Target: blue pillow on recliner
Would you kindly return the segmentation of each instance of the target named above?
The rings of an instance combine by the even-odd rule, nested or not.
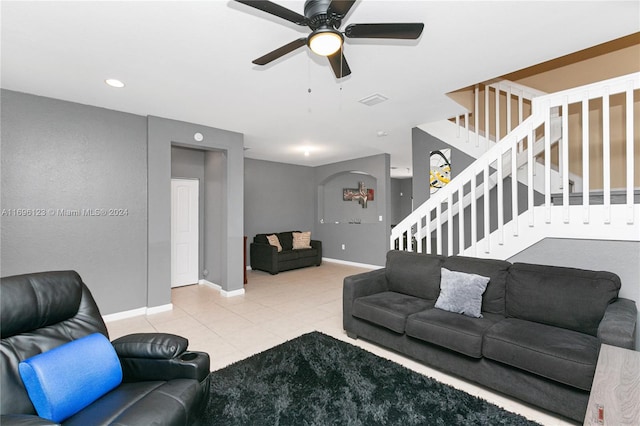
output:
[[[122,369],[116,353],[112,345],[103,334],[95,333],[60,346],[20,362],[19,371],[28,394],[39,416],[55,422],[60,422],[81,410],[120,384],[122,380]]]

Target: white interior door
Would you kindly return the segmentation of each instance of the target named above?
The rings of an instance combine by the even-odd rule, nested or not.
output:
[[[177,287],[197,283],[199,276],[198,272],[199,250],[199,216],[198,211],[199,189],[199,181],[195,179],[171,179],[171,287]]]

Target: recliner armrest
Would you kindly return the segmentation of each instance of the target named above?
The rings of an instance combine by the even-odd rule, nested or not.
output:
[[[184,352],[188,346],[188,340],[183,337],[166,333],[137,333],[124,336],[117,339],[112,342],[115,350],[119,357],[134,358],[170,359],[178,356]]]
[[[602,343],[635,350],[635,339],[637,316],[637,308],[634,301],[623,298],[619,298],[608,306],[598,328],[597,336]]]
[[[186,351],[188,344],[188,340],[180,336],[163,333],[139,333],[122,337],[112,342],[120,360],[123,372],[123,381],[128,382],[155,380],[170,380],[183,378],[194,379],[201,381],[205,379],[210,372],[210,358],[206,352]]]

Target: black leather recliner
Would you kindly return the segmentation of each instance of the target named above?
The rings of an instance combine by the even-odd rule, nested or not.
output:
[[[0,280],[1,360],[0,383],[0,425],[45,425],[56,424],[38,416],[22,382],[18,369],[20,361],[93,333],[100,333],[108,338],[108,333],[92,294],[75,271],[56,271],[6,277]],[[63,422],[64,425],[192,425],[208,401],[210,362],[208,353],[187,351],[188,341],[183,337],[161,333],[145,333],[125,336],[112,342],[121,364],[124,382]]]

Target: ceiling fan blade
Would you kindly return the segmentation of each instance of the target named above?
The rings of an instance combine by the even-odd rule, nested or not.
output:
[[[235,0],[235,1],[268,13],[299,25],[306,26],[307,24],[307,18],[300,14],[277,4],[266,0]]]
[[[251,62],[257,65],[265,65],[295,50],[305,45],[306,45],[306,38],[300,38],[268,53],[265,55]]]
[[[344,17],[349,11],[353,5],[357,0],[333,0],[330,4],[327,10],[328,14],[335,14]]]
[[[343,50],[339,50],[335,53],[327,57],[332,68],[336,78],[340,78],[345,77],[351,74],[350,68],[342,51]]]
[[[417,39],[421,34],[424,27],[424,23],[378,23],[374,24],[351,24],[346,27],[345,32],[346,37],[351,38],[373,38],[396,39]]]

